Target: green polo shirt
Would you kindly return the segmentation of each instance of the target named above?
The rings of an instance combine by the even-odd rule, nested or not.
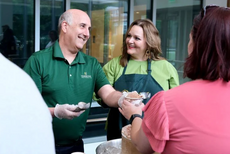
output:
[[[79,52],[74,60],[70,65],[64,57],[60,48],[58,41],[57,40],[52,47],[36,52],[30,57],[25,65],[24,69],[32,78],[36,84],[49,108],[50,107],[55,107],[56,104],[77,104],[81,101],[84,102],[91,103],[93,94],[93,92],[97,92],[101,87],[109,83],[99,63],[96,58],[92,57],[81,52]],[[56,144],[62,145],[71,143],[79,138],[83,133],[85,129],[86,122],[89,112],[89,108],[80,116],[72,120],[53,118],[53,128],[55,139]]]

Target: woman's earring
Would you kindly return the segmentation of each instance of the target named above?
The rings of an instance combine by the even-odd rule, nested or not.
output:
[[[150,51],[148,49],[146,52],[146,56],[149,60],[151,58],[150,53]]]

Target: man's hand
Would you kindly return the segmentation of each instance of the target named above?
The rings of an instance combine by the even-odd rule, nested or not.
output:
[[[74,119],[72,118],[77,117],[81,115],[84,111],[85,110],[78,112],[74,111],[76,108],[76,106],[74,105],[65,104],[61,105],[57,104],[55,107],[54,112],[54,114],[57,118],[62,119],[62,118],[67,119]]]

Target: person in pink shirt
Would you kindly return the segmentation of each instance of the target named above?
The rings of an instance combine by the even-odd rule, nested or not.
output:
[[[126,118],[131,120],[132,124],[131,137],[132,142],[141,153],[151,153],[156,152],[164,154],[209,154],[220,153],[225,154],[230,153],[230,118],[229,114],[230,108],[230,24],[230,9],[212,5],[204,8],[199,15],[194,18],[193,26],[190,35],[190,40],[188,44],[188,56],[184,65],[184,76],[193,80],[167,91],[163,91],[156,93],[145,106],[143,104],[137,107],[125,100],[119,110]],[[142,110],[144,111],[144,119],[141,118]]]

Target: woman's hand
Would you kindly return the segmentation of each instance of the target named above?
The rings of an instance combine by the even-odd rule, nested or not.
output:
[[[124,100],[122,104],[121,108],[119,108],[119,110],[124,117],[125,117],[128,121],[133,114],[138,114],[142,115],[142,109],[144,106],[143,102],[141,105],[137,106],[135,106],[135,105],[131,103],[126,100]]]

